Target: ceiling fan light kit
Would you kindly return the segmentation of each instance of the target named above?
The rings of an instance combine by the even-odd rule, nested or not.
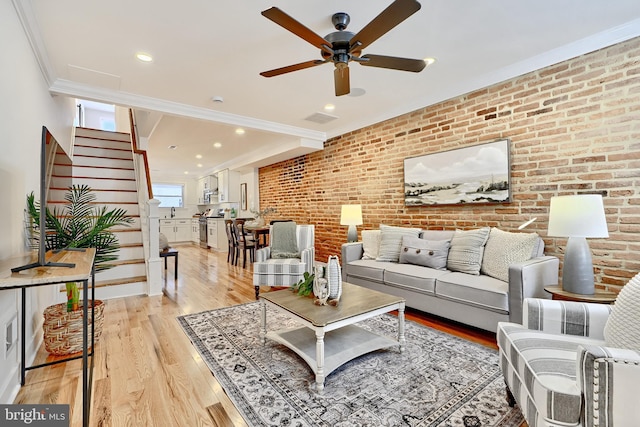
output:
[[[336,96],[350,94],[349,69],[349,62],[354,61],[362,65],[367,66],[413,72],[421,72],[427,64],[424,60],[377,55],[361,55],[363,50],[372,43],[419,10],[422,6],[415,0],[396,0],[384,10],[356,34],[346,30],[350,20],[349,14],[343,12],[333,13],[332,22],[337,31],[329,34],[323,38],[275,6],[263,11],[262,15],[311,44],[319,49],[323,60],[313,60],[259,73],[265,77],[272,77],[320,65],[331,61],[335,67],[334,74],[335,92]]]

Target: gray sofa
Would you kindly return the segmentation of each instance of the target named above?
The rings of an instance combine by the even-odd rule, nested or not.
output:
[[[420,265],[380,261],[373,259],[363,259],[364,250],[362,242],[342,244],[342,269],[343,281],[403,297],[409,307],[496,333],[498,322],[504,321],[521,323],[523,300],[527,298],[550,298],[543,288],[549,285],[558,285],[559,260],[555,257],[543,255],[544,244],[538,236],[537,243],[529,260],[508,265],[508,282],[481,273],[476,275],[445,269],[435,269]],[[454,230],[423,230],[418,237],[428,241],[440,241],[454,237]]]

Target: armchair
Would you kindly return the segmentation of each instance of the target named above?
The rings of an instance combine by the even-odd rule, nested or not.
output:
[[[278,223],[271,225],[269,242],[269,246],[256,250],[255,259],[253,266],[253,282],[255,289],[256,300],[259,298],[260,285],[289,287],[303,279],[305,272],[312,273],[313,269],[315,253],[314,244],[314,225],[299,225],[290,223]],[[299,254],[295,257],[285,258],[272,258],[272,246],[277,243],[279,237],[278,232],[282,233],[283,228],[295,226],[295,238]]]
[[[511,406],[517,403],[530,427],[556,427],[560,426],[599,427],[640,426],[640,406],[638,402],[637,386],[640,382],[640,343],[634,340],[639,336],[640,278],[638,274],[620,293],[615,306],[530,298],[523,301],[523,325],[506,322],[498,323],[497,338],[500,356],[499,361],[507,387],[507,398]],[[621,320],[630,333],[631,340],[614,336]],[[636,293],[635,303],[629,304],[623,293]],[[636,323],[624,314],[630,309]]]

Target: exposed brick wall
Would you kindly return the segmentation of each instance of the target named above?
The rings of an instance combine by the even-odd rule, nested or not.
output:
[[[436,229],[473,228],[493,225],[509,232],[534,215],[539,219],[525,230],[538,232],[545,240],[547,253],[562,258],[567,239],[546,237],[549,199],[558,194],[603,193],[610,235],[608,239],[590,239],[597,283],[616,291],[640,270],[640,37],[633,40],[595,52],[368,127],[328,140],[323,151],[261,168],[259,174],[261,208],[274,205],[281,216],[316,225],[316,259],[340,253],[340,246],[346,239],[346,227],[339,225],[340,205],[351,203],[362,204],[364,224],[358,230],[376,228],[380,223]],[[492,141],[499,138],[511,138],[511,176],[512,202],[498,205],[466,205],[431,207],[405,207],[403,191],[403,159],[409,157]]]

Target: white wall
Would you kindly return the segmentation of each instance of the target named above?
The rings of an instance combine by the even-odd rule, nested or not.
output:
[[[11,1],[1,1],[0,6],[0,40],[3,40],[0,58],[0,135],[0,183],[0,198],[3,202],[0,207],[0,259],[4,260],[22,254],[26,251],[23,235],[23,217],[26,195],[32,191],[39,194],[39,168],[41,127],[45,124],[68,153],[71,145],[72,126],[75,112],[73,99],[50,96],[47,85],[33,54]],[[34,353],[33,347],[38,345],[41,338],[42,311],[53,299],[53,286],[28,290],[26,335],[28,348],[27,361],[32,360]],[[14,349],[8,356],[0,349],[0,403],[12,403],[19,386],[18,366],[18,354]],[[0,291],[0,334],[4,334],[4,320],[16,314],[19,306],[19,291]]]
[[[240,183],[247,183],[247,210],[240,210],[238,216],[241,217],[251,217],[254,215],[249,211],[254,210],[259,210],[259,196],[258,173],[258,169],[255,169],[250,172],[246,173],[242,173],[240,176]]]

